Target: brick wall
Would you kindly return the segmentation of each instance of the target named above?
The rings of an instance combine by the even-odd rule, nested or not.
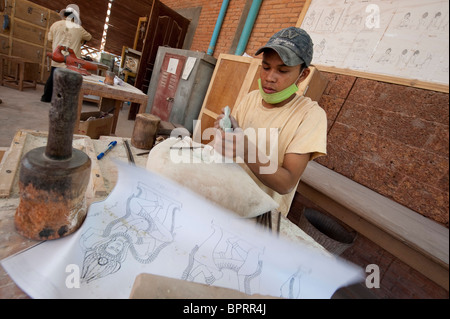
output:
[[[246,53],[253,56],[256,51],[276,32],[288,26],[295,26],[298,20],[304,5],[305,1],[291,0],[264,0],[262,4],[246,49]],[[222,4],[220,0],[213,1],[201,0],[161,0],[164,4],[175,10],[189,8],[202,7],[199,23],[190,50],[197,51],[206,52],[208,48]],[[242,0],[240,1],[230,1],[228,8],[216,45],[214,53],[214,57],[218,57],[220,53],[229,53],[241,16],[246,1]]]
[[[374,264],[378,265],[380,272],[380,288],[372,288],[371,291],[377,298],[384,299],[449,299],[449,292],[433,282],[419,272],[404,263],[391,254],[363,236],[359,235],[356,240],[353,246],[346,250],[341,257],[358,265],[365,269],[367,265]]]
[[[321,164],[421,214],[442,224],[449,228],[449,94],[437,92],[342,75],[323,73],[328,78],[329,83],[319,103],[326,110],[328,117],[328,155],[317,160]],[[343,257],[364,268],[371,263],[379,265],[381,273],[381,287],[372,291],[378,298],[416,298],[420,299],[435,298],[449,298],[448,292],[368,239],[359,235],[353,247],[344,252]],[[298,224],[299,214],[304,206],[311,208],[311,204],[297,193],[289,217],[292,221]]]
[[[330,73],[324,73],[330,82],[319,104],[327,111],[329,121],[328,144],[328,156],[318,159],[319,163],[421,214],[442,224],[449,228],[449,98],[448,94]]]

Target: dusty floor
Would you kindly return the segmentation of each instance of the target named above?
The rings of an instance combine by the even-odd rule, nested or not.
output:
[[[37,85],[37,89],[26,89],[22,91],[2,86],[0,86],[0,99],[3,103],[0,103],[0,147],[9,147],[16,132],[21,129],[37,130],[42,131],[48,131],[48,112],[50,107],[50,103],[41,102],[40,99],[43,93],[44,85]],[[134,121],[128,119],[129,106],[125,103],[120,113],[116,130],[115,135],[122,137],[131,137],[134,126]],[[99,107],[95,104],[86,102],[83,105],[83,111],[97,111]]]

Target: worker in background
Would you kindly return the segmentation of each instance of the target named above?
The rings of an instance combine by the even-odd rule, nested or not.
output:
[[[60,45],[68,47],[72,49],[79,59],[81,56],[81,46],[92,38],[91,34],[86,31],[81,25],[79,5],[73,4],[69,4],[66,8],[60,11],[61,20],[54,23],[50,28],[48,35],[48,41],[52,43],[52,53]],[[54,72],[57,67],[66,67],[65,63],[59,63],[52,60],[51,65],[51,72],[44,88],[44,93],[41,98],[41,102],[51,102],[53,89],[53,76]]]
[[[298,84],[305,80],[310,73],[309,67],[313,57],[313,43],[307,32],[300,28],[290,27],[275,34],[266,45],[257,51],[256,55],[263,54],[259,85],[259,89],[249,93],[232,111],[230,118],[233,131],[227,134],[220,126],[225,114],[220,115],[214,124],[217,131],[214,143],[214,149],[224,156],[239,159],[244,168],[261,188],[279,204],[279,212],[287,216],[301,176],[309,161],[326,154],[327,118],[325,111],[315,102],[307,97],[296,94],[299,89]]]

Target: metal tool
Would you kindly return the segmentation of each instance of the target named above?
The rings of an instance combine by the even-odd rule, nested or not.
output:
[[[47,56],[51,58],[54,62],[65,63],[68,69],[75,71],[83,75],[91,75],[87,70],[97,71],[97,65],[88,61],[81,59],[79,59],[71,48],[65,46],[59,45],[54,51],[53,53],[47,53]],[[62,51],[68,52],[68,55],[64,55]]]
[[[256,220],[258,224],[260,224],[263,228],[267,228],[270,232],[272,229],[272,216],[271,211],[270,211],[256,217]]]
[[[135,165],[134,157],[133,156],[130,146],[127,140],[124,140],[124,144],[126,149],[129,162],[133,165]]]
[[[69,235],[80,227],[87,213],[85,194],[90,177],[91,159],[83,152],[72,147],[73,134],[77,113],[78,97],[82,82],[82,76],[78,73],[62,68],[57,68],[54,74],[54,86],[52,104],[49,113],[49,129],[47,146],[36,148],[26,153],[21,162],[19,181],[20,203],[15,214],[15,225],[18,232],[28,238],[38,240],[54,239]]]

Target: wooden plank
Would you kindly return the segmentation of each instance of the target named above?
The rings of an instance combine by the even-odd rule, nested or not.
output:
[[[25,153],[34,148],[46,145],[47,137],[47,132],[41,132],[30,130],[20,130],[15,135],[9,149],[5,155],[0,168],[0,198],[8,198],[13,196],[17,196],[16,192],[18,188],[17,183],[21,160]],[[90,199],[107,195],[107,191],[105,187],[103,175],[99,168],[97,158],[96,160],[97,153],[89,137],[82,135],[74,135],[73,143],[75,147],[85,152],[90,157],[92,162],[91,167],[91,183],[88,187],[93,193],[86,192]]]
[[[219,287],[193,282],[150,274],[143,273],[137,276],[133,285],[130,295],[130,299],[279,299],[279,298],[257,294],[251,295],[246,294],[237,290]]]
[[[84,96],[89,95],[97,96],[101,98],[105,98],[112,99],[117,101],[128,101],[128,102],[140,104],[139,113],[145,112],[148,100],[148,95],[143,93],[143,92],[127,83],[123,83],[122,85],[110,85],[104,84],[105,77],[92,74],[91,75],[83,77],[83,81],[78,102],[78,113],[76,122],[73,133],[78,134],[80,115],[81,113]],[[114,117],[116,122],[117,120],[118,113],[115,113]],[[119,105],[119,102],[116,103]]]
[[[222,109],[226,106],[233,108],[237,100],[237,93],[240,92],[246,78],[250,65],[248,62],[235,61],[223,58],[218,68],[219,72],[217,72],[212,82],[212,94],[210,94],[206,100],[205,108],[214,112],[220,114]]]
[[[15,26],[13,34],[15,38],[29,42],[37,45],[44,46],[45,42],[46,34],[46,28],[39,27],[30,23],[17,20],[15,22]]]
[[[206,128],[214,127],[214,123],[218,115],[214,113],[207,110],[204,110],[204,112],[202,112],[196,125],[196,129],[195,130],[193,136],[194,141],[199,142],[203,144],[207,144],[211,142],[214,138],[214,136],[209,136],[208,132],[204,130],[208,129]]]
[[[301,181],[297,190],[300,194],[338,219],[362,235],[367,238],[422,274],[448,291],[449,289],[449,269],[441,262],[437,262],[435,258],[431,258],[413,248],[407,243],[388,233],[383,229],[362,218],[347,208],[343,206],[324,194],[305,183]]]
[[[98,161],[96,157],[97,153],[94,146],[92,141],[90,138],[86,138],[85,141],[86,154],[90,157],[91,161],[91,171],[90,182],[88,186],[90,188],[90,192],[86,192],[89,194],[93,194],[93,198],[106,197],[109,193],[105,186],[105,182],[104,177],[99,165]]]
[[[44,54],[45,56],[45,51],[43,47],[17,39],[13,39],[12,44],[12,48],[11,55],[23,58],[32,62],[40,64],[42,61]]]
[[[0,163],[1,163],[5,154],[9,149],[8,147],[0,147]]]
[[[449,93],[449,86],[447,85],[429,82],[421,81],[413,79],[408,79],[397,77],[389,76],[378,74],[370,73],[347,69],[344,69],[333,67],[317,65],[316,67],[320,70],[326,72],[352,76],[384,82],[389,83],[402,85],[406,86],[420,88],[440,92]]]
[[[214,112],[207,109],[205,109],[204,111],[203,109],[203,114],[208,116],[214,119],[216,119],[217,118],[219,114]]]
[[[304,6],[297,22],[296,25],[297,28],[300,28],[302,24],[308,10],[312,0],[306,0]]]
[[[241,86],[241,88],[238,95],[236,99],[235,106],[239,105],[239,104],[246,95],[254,89],[255,85],[255,82],[257,85],[257,80],[259,79],[259,75],[258,71],[260,70],[261,63],[261,59],[253,59],[250,61],[250,66],[248,70],[247,74]]]
[[[49,13],[47,9],[29,1],[17,0],[15,2],[15,17],[42,27],[47,27],[47,22]]]
[[[5,54],[6,56],[9,52],[9,38],[4,36],[0,34],[0,54]]]
[[[6,152],[5,157],[0,168],[0,198],[8,198],[11,193],[12,187],[19,165],[26,138],[26,132],[20,131],[15,134],[8,152]]]
[[[310,74],[306,80],[300,84],[298,93],[310,98],[314,101],[319,101],[323,94],[328,84],[328,79],[323,76],[318,70],[315,66],[310,66],[310,70],[311,70]]]
[[[433,256],[439,260],[448,267],[449,261],[449,230],[444,226],[369,189],[315,162],[310,162],[302,177],[302,181],[335,200],[345,207],[356,213],[361,217],[394,236],[429,255]]]

